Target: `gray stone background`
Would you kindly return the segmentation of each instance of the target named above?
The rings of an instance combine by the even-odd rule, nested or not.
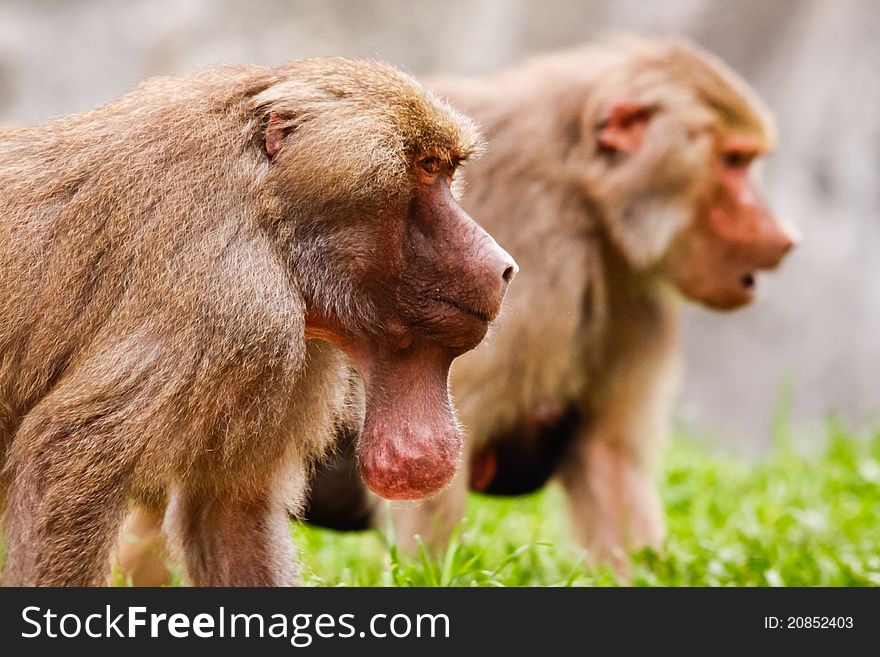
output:
[[[880,339],[880,259],[878,255],[880,191],[880,0],[499,0],[470,1],[230,0],[1,0],[0,5],[0,121],[36,122],[52,116],[84,110],[111,100],[147,76],[188,70],[220,62],[277,63],[300,56],[335,55],[381,58],[415,73],[480,73],[514,63],[529,54],[574,45],[611,31],[686,35],[724,58],[759,90],[779,119],[780,147],[763,170],[766,194],[779,213],[796,221],[806,238],[778,276],[768,277],[758,304],[727,317],[690,308],[684,333],[688,368],[679,412],[683,425],[736,451],[757,451],[770,444],[774,415],[788,398],[799,441],[819,437],[824,419],[833,412],[851,426],[871,426],[880,405]]]

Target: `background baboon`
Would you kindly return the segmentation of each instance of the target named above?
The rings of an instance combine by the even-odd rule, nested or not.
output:
[[[595,559],[610,561],[625,571],[625,547],[660,544],[664,519],[650,467],[667,431],[677,363],[677,293],[714,309],[732,309],[750,302],[756,291],[758,271],[777,267],[795,239],[764,207],[748,177],[751,162],[773,146],[773,130],[762,106],[745,84],[716,59],[683,43],[659,40],[626,40],[544,57],[486,79],[437,80],[434,89],[483,124],[490,144],[486,156],[468,170],[463,204],[503,241],[528,273],[508,299],[504,316],[486,344],[454,365],[451,386],[467,435],[468,462],[448,489],[416,508],[394,510],[400,541],[411,544],[414,535],[441,544],[452,525],[462,517],[467,487],[504,496],[527,493],[558,476],[566,492],[577,537]],[[344,526],[345,518],[327,519],[326,508],[310,507],[306,517]],[[322,488],[329,480],[319,473],[312,498],[316,504],[329,496]]]
[[[221,67],[184,78],[154,78],[118,101],[94,111],[3,134],[0,140],[0,421],[8,546],[4,583],[15,585],[99,584],[106,579],[109,552],[130,499],[160,514],[194,584],[257,585],[294,583],[294,553],[287,527],[287,509],[303,495],[307,463],[323,451],[348,388],[346,362],[336,344],[354,361],[365,382],[365,428],[358,452],[363,476],[374,490],[389,497],[416,497],[436,492],[453,475],[461,441],[448,399],[446,376],[451,360],[480,342],[516,269],[512,260],[452,200],[449,183],[456,166],[479,146],[471,123],[384,64],[338,60],[302,60],[279,68]]]

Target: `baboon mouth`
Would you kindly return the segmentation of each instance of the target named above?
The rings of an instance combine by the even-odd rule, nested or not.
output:
[[[448,298],[439,296],[434,298],[435,301],[454,308],[462,312],[472,316],[480,320],[485,323],[489,323],[492,321],[493,317],[484,312],[467,306]]]
[[[748,273],[743,275],[740,279],[740,283],[743,288],[747,290],[751,291],[755,289],[757,283],[756,278],[754,273]]]

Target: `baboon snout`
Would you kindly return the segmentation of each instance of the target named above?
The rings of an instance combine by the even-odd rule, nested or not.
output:
[[[479,320],[484,324],[493,320],[499,312],[508,287],[518,270],[516,262],[454,199],[446,182],[439,181],[417,192],[411,207],[411,217],[414,228],[411,234],[411,250],[420,255],[421,261],[418,266],[423,280],[429,281],[433,300]],[[476,340],[466,348],[473,348],[483,336],[486,328],[469,330],[462,324],[461,337],[470,332]],[[439,318],[441,324],[456,324],[454,317],[445,315]]]
[[[509,285],[519,271],[519,267],[511,255],[498,245],[493,238],[484,232],[482,236],[481,247],[474,259],[480,264],[474,268],[474,301],[483,308],[485,313],[490,320],[495,318],[499,313]]]
[[[777,219],[779,230],[778,246],[779,260],[780,260],[796,247],[802,239],[802,233],[794,224],[784,220]]]
[[[772,270],[779,266],[788,253],[793,250],[801,239],[801,233],[792,223],[770,216],[767,222],[769,224],[763,235],[763,239],[756,250],[759,256],[758,263],[760,269]]]

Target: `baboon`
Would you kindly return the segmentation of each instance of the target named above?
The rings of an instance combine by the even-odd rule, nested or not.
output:
[[[430,545],[442,545],[452,526],[463,516],[467,488],[497,495],[516,495],[536,490],[555,477],[564,488],[576,537],[593,562],[610,563],[626,575],[628,548],[660,545],[664,536],[663,512],[651,470],[667,433],[679,359],[677,324],[680,296],[721,311],[749,304],[757,292],[758,272],[775,268],[797,240],[793,228],[773,218],[750,179],[751,163],[774,147],[774,130],[766,109],[747,84],[711,55],[679,40],[624,38],[535,59],[519,67],[483,79],[439,79],[428,86],[483,125],[489,145],[486,155],[467,171],[463,206],[501,241],[527,272],[507,299],[503,316],[486,343],[454,364],[451,377],[453,395],[467,436],[465,464],[449,488],[415,508],[392,510],[398,537],[406,545],[418,534]],[[323,487],[340,483],[318,471],[306,517],[342,527],[347,519],[330,517],[314,504],[331,496]]]
[[[438,492],[454,474],[462,441],[448,398],[447,373],[453,358],[479,344],[501,303],[516,263],[457,205],[450,188],[455,168],[480,148],[474,125],[406,76],[381,63],[316,58],[273,68],[234,66],[148,81],[121,99],[91,112],[3,133],[0,143],[0,429],[7,546],[5,585],[98,585],[106,582],[110,551],[130,502],[164,520],[164,530],[180,555],[188,581],[196,585],[285,585],[298,579],[286,515],[301,502],[311,463],[333,437],[350,386],[347,354],[365,383],[363,434],[357,447],[360,474],[373,491],[393,499],[412,499]]]

